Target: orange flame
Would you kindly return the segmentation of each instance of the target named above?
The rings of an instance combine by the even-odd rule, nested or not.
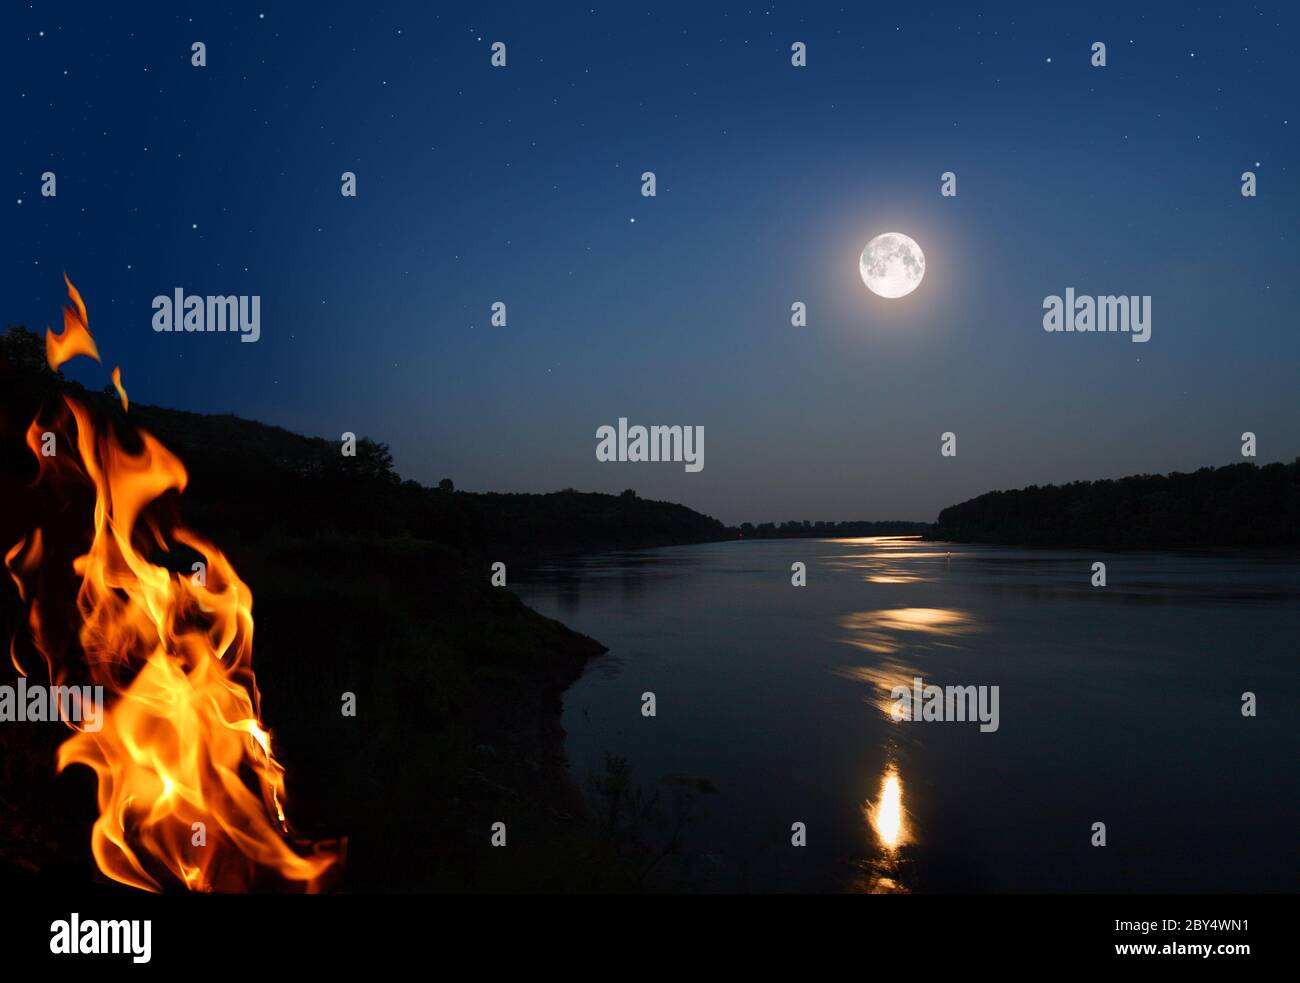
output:
[[[87,312],[81,296],[65,274],[64,278],[72,304],[64,305],[64,330],[62,334],[57,334],[47,328],[46,341],[47,360],[51,368],[57,371],[63,363],[78,355],[86,355],[99,362],[100,358],[94,339],[89,330]]]
[[[84,763],[97,774],[99,816],[92,830],[92,851],[100,871],[116,881],[157,892],[172,884],[203,891],[240,891],[277,882],[316,892],[340,862],[339,845],[326,843],[304,853],[292,847],[284,810],[284,770],[273,754],[271,736],[260,721],[260,697],[251,666],[253,628],[251,592],[219,549],[178,524],[168,529],[155,517],[158,500],[184,491],[189,478],[183,464],[152,435],[139,430],[140,450],[131,452],[76,399],[63,397],[72,419],[62,418],[55,458],[40,457],[41,426],[34,422],[27,438],[42,467],[37,480],[48,494],[67,497],[77,484],[94,488],[93,528],[89,548],[72,562],[80,582],[75,603],[81,621],[78,636],[90,684],[104,687],[103,727],[80,729],[58,749],[58,770]],[[30,610],[33,643],[45,658],[52,677],[66,673],[69,657],[41,634],[41,602],[31,589],[34,572],[48,554],[39,529],[8,551],[4,560]],[[76,354],[98,355],[80,295],[68,281],[73,306],[66,307],[64,335],[47,334],[47,353],[52,368]],[[149,558],[178,545],[199,558],[186,574],[170,570]],[[72,423],[80,468],[70,461]],[[113,378],[126,408],[118,371]]]
[[[114,386],[119,395],[124,411],[129,409],[128,397],[121,380],[121,372],[120,367],[115,367],[112,371],[111,377]]]

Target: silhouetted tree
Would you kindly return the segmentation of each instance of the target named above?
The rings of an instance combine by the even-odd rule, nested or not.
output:
[[[1136,475],[1120,479],[1042,486],[988,493],[941,511],[934,537],[940,539],[1039,546],[1093,546],[1112,547],[1300,546],[1300,461],[1277,463],[1260,466],[1244,463],[1166,475]]]
[[[837,522],[820,520],[816,522],[790,520],[779,525],[769,522],[759,524],[743,523],[738,529],[732,528],[733,535],[737,531],[745,538],[765,539],[770,538],[844,537],[884,536],[889,535],[927,535],[934,527],[929,523],[897,520],[877,521],[847,521]]]

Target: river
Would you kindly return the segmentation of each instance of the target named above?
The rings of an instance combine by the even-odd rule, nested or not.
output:
[[[684,885],[702,890],[925,892],[1263,891],[1300,889],[1296,849],[1300,815],[1300,632],[1300,570],[1296,558],[1023,549],[926,543],[910,538],[742,541],[612,553],[553,562],[513,586],[529,605],[610,647],[565,695],[564,724],[572,773],[588,789],[611,755],[624,759],[645,799],[660,794],[645,836],[679,843]],[[897,685],[910,689],[920,685],[976,687],[997,700],[995,721],[900,719]],[[806,564],[806,586],[792,586],[794,563]],[[1106,586],[1092,586],[1097,562],[1105,564]],[[1254,716],[1242,715],[1247,693],[1254,694]],[[654,716],[644,715],[645,694],[654,694]]]

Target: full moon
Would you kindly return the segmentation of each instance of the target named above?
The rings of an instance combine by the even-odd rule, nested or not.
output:
[[[906,234],[887,232],[873,238],[865,247],[860,258],[860,271],[863,281],[872,292],[884,298],[895,299],[911,293],[922,281],[925,270],[925,257],[919,245]]]

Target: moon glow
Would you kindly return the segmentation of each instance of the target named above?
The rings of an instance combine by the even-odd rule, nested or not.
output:
[[[887,232],[873,238],[865,247],[860,258],[860,273],[865,284],[873,293],[888,299],[900,298],[912,292],[923,280],[925,269],[925,257],[920,247],[913,239],[901,233]]]

